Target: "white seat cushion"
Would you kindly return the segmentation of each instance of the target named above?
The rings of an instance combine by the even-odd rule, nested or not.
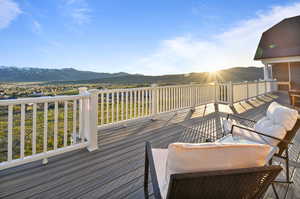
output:
[[[267,117],[271,120],[276,124],[281,125],[285,128],[286,131],[291,131],[294,126],[295,125],[298,118],[298,112],[295,110],[281,105],[276,102],[272,102],[269,106],[267,110]]]
[[[244,168],[257,167],[265,165],[268,161],[269,155],[273,148],[271,146],[264,144],[257,144],[253,143],[249,144],[233,143],[219,143],[203,143],[199,144],[177,143],[170,144],[168,149],[152,149],[156,172],[161,193],[163,198],[166,198],[170,175],[176,173],[184,173],[206,171],[220,170]]]
[[[247,139],[254,142],[262,144],[266,144],[267,142],[263,139],[262,138],[260,135],[255,133],[245,129],[255,130],[253,128],[247,127],[241,125],[237,125],[240,126],[238,127],[234,127],[233,129],[232,136],[238,138]],[[239,127],[245,127],[247,129],[240,128]]]
[[[280,125],[272,123],[274,122],[265,116],[264,118],[260,119],[254,126],[255,131],[268,135],[281,139],[283,139],[287,133],[284,127]],[[262,139],[267,143],[273,146],[277,146],[280,141],[275,139],[264,136],[261,136]]]

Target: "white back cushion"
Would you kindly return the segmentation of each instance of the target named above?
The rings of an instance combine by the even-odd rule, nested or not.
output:
[[[264,144],[247,144],[229,143],[231,144],[213,143],[192,144],[184,143],[174,143],[169,145],[168,150],[168,154],[166,170],[166,174],[167,180],[170,174],[176,173],[180,173],[195,172],[204,171],[221,170],[243,168],[256,167],[265,165],[268,161],[268,154],[272,151],[272,147],[268,145]]]
[[[296,122],[298,118],[298,112],[295,110],[281,105],[276,102],[272,102],[269,106],[267,110],[267,117],[271,120],[276,124],[281,125],[288,131],[292,130],[292,129],[296,123]]]
[[[282,139],[285,137],[286,133],[286,131],[284,127],[280,125],[272,123],[274,122],[265,116],[264,118],[260,119],[254,126],[255,131],[268,135],[281,139]],[[267,143],[273,146],[277,146],[280,141],[275,139],[264,136],[261,136],[261,139],[265,141]]]

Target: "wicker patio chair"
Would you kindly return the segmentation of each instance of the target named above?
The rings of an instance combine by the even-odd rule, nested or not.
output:
[[[218,199],[220,198],[225,199],[238,199],[242,198],[247,199],[253,199],[262,198],[271,183],[272,184],[273,190],[276,191],[272,183],[282,169],[280,166],[276,166],[268,166],[242,169],[224,170],[203,172],[172,174],[170,178],[167,195],[166,196],[167,199],[197,199],[201,198]],[[155,199],[162,199],[161,191],[159,187],[157,175],[155,168],[155,163],[153,157],[151,145],[147,141],[145,149],[145,163],[144,186],[145,198],[149,197],[148,185],[149,175],[149,170],[151,176],[153,191],[153,195]],[[277,197],[278,197],[277,193],[275,192]]]
[[[279,139],[275,137],[258,132],[252,129],[246,128],[242,126],[237,125],[233,125],[231,129],[231,135],[233,132],[233,128],[240,128],[256,134],[274,139],[280,141],[277,146],[279,150],[278,151],[274,156],[285,160],[286,169],[286,181],[278,181],[276,182],[288,183],[292,183],[291,179],[290,181],[289,167],[291,160],[289,160],[289,145],[291,145],[293,140],[296,135],[296,134],[300,127],[300,119],[297,119],[296,123],[293,128],[292,130],[288,131],[283,139]],[[231,118],[234,118],[240,121],[244,121],[243,124],[244,125],[246,124],[251,127],[256,123],[256,121],[230,114],[227,115],[227,120]],[[299,163],[294,163],[294,165],[295,165]]]

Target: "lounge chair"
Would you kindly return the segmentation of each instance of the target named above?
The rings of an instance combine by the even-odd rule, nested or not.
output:
[[[296,134],[300,127],[300,121],[299,116],[296,120],[294,125],[292,125],[293,127],[286,131],[283,137],[278,137],[271,134],[266,134],[262,131],[258,131],[251,127],[256,126],[257,122],[256,121],[234,115],[228,114],[226,120],[227,118],[227,122],[230,119],[235,119],[233,120],[240,122],[236,124],[232,124],[229,132],[232,136],[236,136],[234,135],[236,131],[237,130],[241,130],[244,132],[248,132],[251,134],[259,135],[262,139],[266,138],[271,139],[277,142],[276,146],[278,149],[274,156],[275,157],[283,159],[285,161],[286,169],[286,181],[278,181],[276,182],[291,183],[293,182],[290,180],[289,167],[291,164],[295,167],[300,167],[299,163],[289,160],[289,145],[291,145],[294,138]],[[223,137],[218,141],[223,142],[228,142],[228,136]],[[272,163],[272,159],[271,158],[270,163]],[[279,115],[281,114],[277,113],[275,114]]]
[[[265,193],[269,186],[278,175],[282,169],[280,166],[253,166],[241,168],[229,169],[222,169],[216,170],[172,173],[169,176],[166,168],[168,164],[172,164],[170,152],[170,144],[168,149],[152,149],[150,143],[147,141],[145,149],[145,165],[144,184],[145,198],[149,198],[149,191],[148,187],[149,173],[151,176],[154,199],[160,199],[164,198],[169,199],[193,199],[204,198],[217,199],[221,198],[236,199],[244,198],[251,199],[261,198]],[[192,165],[197,167],[197,159],[202,158],[205,165],[205,158],[193,156],[195,157],[195,162],[191,161]],[[169,182],[164,185],[161,181],[164,177],[169,178]],[[268,145],[259,145],[265,150]],[[190,156],[185,154],[182,158]],[[234,168],[234,162],[230,167]],[[270,151],[268,156],[274,152]],[[201,168],[201,163],[198,162],[198,164]],[[215,167],[219,165],[211,165]],[[276,191],[273,185],[274,192]],[[227,157],[230,159],[231,155]]]

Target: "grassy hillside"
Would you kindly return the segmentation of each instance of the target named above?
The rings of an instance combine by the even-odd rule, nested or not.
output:
[[[259,67],[237,67],[218,71],[215,73],[210,73],[206,72],[200,73],[180,74],[172,75],[152,76],[140,75],[125,75],[117,77],[104,78],[91,80],[71,81],[64,82],[58,81],[51,81],[52,84],[58,83],[57,84],[65,83],[72,84],[72,83],[77,84],[99,84],[103,83],[114,84],[150,84],[154,83],[163,84],[184,84],[194,82],[201,83],[205,83],[215,81],[215,80],[220,81],[232,81],[236,82],[243,81],[251,81],[261,79],[263,78],[263,68]]]

